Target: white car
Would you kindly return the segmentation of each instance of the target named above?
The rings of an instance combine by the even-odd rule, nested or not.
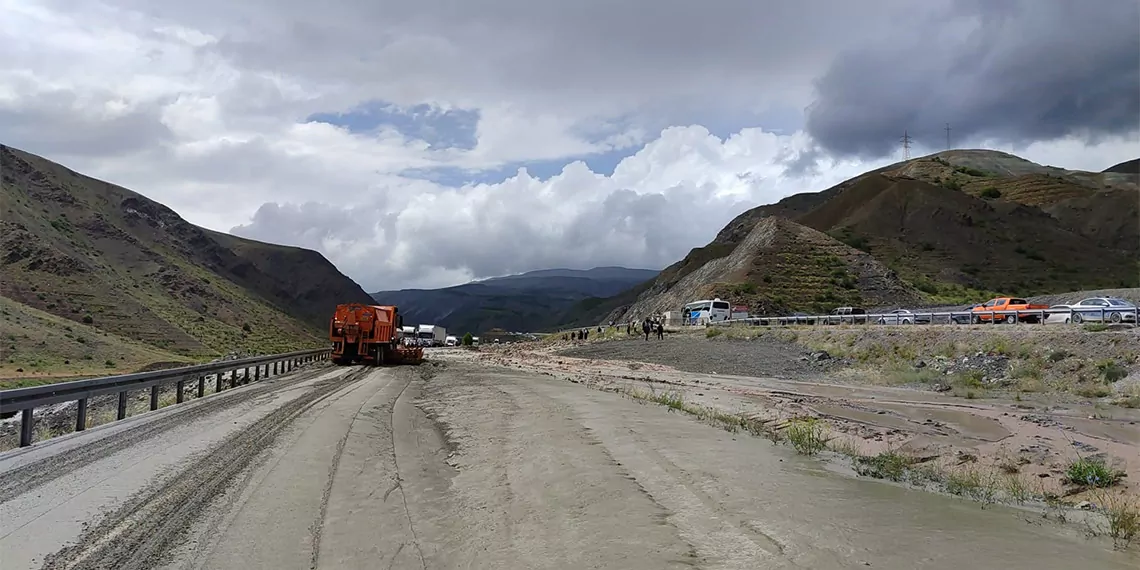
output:
[[[930,324],[930,315],[915,315],[912,311],[905,309],[897,309],[881,316],[877,319],[877,323],[882,325],[887,324],[901,324],[906,325],[918,323],[919,324]]]
[[[1079,324],[1086,322],[1137,323],[1137,307],[1134,303],[1120,298],[1110,297],[1090,297],[1070,305],[1054,305],[1050,309],[1069,309],[1069,313],[1056,313],[1057,317],[1063,318],[1063,322]]]

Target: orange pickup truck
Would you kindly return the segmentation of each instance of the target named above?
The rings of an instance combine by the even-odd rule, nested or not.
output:
[[[973,308],[972,322],[976,324],[984,322],[999,322],[1014,323],[1018,322],[1037,323],[1042,321],[1042,310],[1048,309],[1050,305],[1040,304],[1030,304],[1027,300],[1019,298],[999,297],[990,300],[983,304]],[[1017,313],[1010,313],[1002,314],[1001,311],[1017,311]],[[999,312],[994,315],[990,312]]]

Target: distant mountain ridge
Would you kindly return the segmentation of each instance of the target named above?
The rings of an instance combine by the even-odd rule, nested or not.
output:
[[[469,332],[475,334],[495,328],[511,331],[531,332],[559,326],[571,318],[570,309],[583,301],[610,297],[655,277],[659,271],[618,267],[598,267],[586,270],[567,269],[563,268],[538,270],[517,275],[501,276],[439,289],[410,289],[374,292],[371,297],[378,303],[398,305],[406,323],[425,324],[439,324],[458,334]]]

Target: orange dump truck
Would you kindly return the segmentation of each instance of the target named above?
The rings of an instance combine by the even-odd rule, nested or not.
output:
[[[347,364],[362,363],[374,365],[419,363],[423,356],[423,348],[402,346],[400,340],[402,329],[402,319],[396,306],[369,305],[350,303],[337,306],[329,325],[329,337],[333,345],[331,359],[334,364]]]
[[[1038,304],[1032,304],[1023,298],[1000,297],[992,299],[981,305],[975,306],[972,310],[974,314],[972,320],[975,324],[985,322],[1000,322],[1015,323],[1019,321],[1024,322],[1035,323],[1043,321],[1044,310],[1048,309],[1050,305]]]

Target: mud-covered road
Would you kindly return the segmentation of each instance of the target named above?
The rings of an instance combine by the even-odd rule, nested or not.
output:
[[[917,568],[1133,568],[1135,561],[1064,528],[1027,522],[1025,513],[843,477],[756,438],[731,434],[656,406],[532,373],[460,362],[383,369],[337,368],[323,365],[0,455],[0,568],[27,569],[441,568],[610,568],[614,569]]]

